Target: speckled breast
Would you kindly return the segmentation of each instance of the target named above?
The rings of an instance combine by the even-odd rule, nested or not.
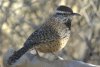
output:
[[[64,48],[67,43],[67,42],[69,38],[70,37],[65,37],[65,38],[54,40],[56,41],[51,41],[47,43],[42,43],[37,46],[36,47],[37,50],[44,53],[48,53],[55,52],[59,51]]]

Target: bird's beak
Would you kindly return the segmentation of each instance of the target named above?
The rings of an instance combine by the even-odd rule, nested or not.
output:
[[[76,13],[72,13],[73,16],[82,16],[80,14]]]

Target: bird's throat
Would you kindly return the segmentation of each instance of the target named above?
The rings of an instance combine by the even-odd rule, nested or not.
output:
[[[69,19],[68,18],[67,22],[63,23],[67,26],[67,29],[68,27],[70,31],[71,29],[71,21],[73,20]]]

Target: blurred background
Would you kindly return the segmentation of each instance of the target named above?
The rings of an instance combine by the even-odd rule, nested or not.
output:
[[[56,10],[57,6],[61,5],[65,5],[70,7],[72,8],[74,12],[80,13],[82,15],[79,17],[74,17],[72,22],[72,26],[71,37],[69,41],[67,46],[65,47],[60,55],[61,56],[66,59],[79,60],[90,63],[95,64],[100,64],[100,6],[100,0],[0,0],[0,66],[2,66],[2,59],[5,52],[11,47],[19,49],[20,48],[24,45],[23,44],[30,34],[36,29],[43,23],[44,23],[45,19],[46,19]]]

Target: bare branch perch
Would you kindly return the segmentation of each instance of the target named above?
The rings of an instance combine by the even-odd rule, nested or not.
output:
[[[46,59],[42,58],[40,58],[34,55],[29,52],[28,52],[20,58],[20,59],[16,61],[17,62],[12,65],[11,66],[7,64],[7,62],[8,58],[12,55],[15,50],[12,48],[8,50],[6,54],[5,54],[3,59],[4,67],[100,67],[100,66],[95,65],[86,63],[80,61],[70,60],[58,60],[50,61]]]

